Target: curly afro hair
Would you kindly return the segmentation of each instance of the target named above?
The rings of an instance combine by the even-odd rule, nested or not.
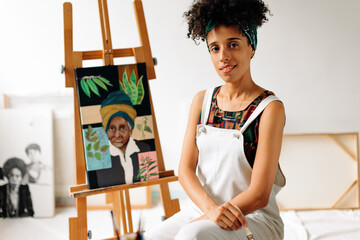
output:
[[[21,159],[14,157],[15,158],[11,158],[6,161],[3,166],[3,171],[4,175],[8,178],[8,177],[10,173],[13,168],[18,168],[21,172],[23,178],[26,172],[26,166],[25,162]]]
[[[218,24],[222,24],[226,26],[238,26],[240,33],[243,33],[242,29],[249,26],[255,26],[259,27],[268,20],[266,14],[270,12],[267,5],[261,0],[195,0],[189,11],[185,12],[184,15],[188,23],[188,30],[187,37],[193,39],[194,41],[199,40],[205,41],[207,33],[206,28],[210,20]]]

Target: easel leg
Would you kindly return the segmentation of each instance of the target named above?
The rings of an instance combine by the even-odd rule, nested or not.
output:
[[[129,228],[129,232],[131,233],[135,232],[133,230],[132,217],[131,206],[129,193],[129,189],[125,189],[124,192],[125,190],[125,196],[126,208],[128,224]]]
[[[122,221],[123,234],[129,233],[127,226],[127,223],[125,213],[125,207],[123,190],[118,190],[120,191],[115,191],[113,194],[113,207],[116,218],[118,222],[118,227],[120,232],[121,226],[121,224],[120,224]]]
[[[87,210],[86,197],[82,197],[84,198],[77,198],[76,201],[77,217],[71,218],[69,218],[69,239],[72,240],[87,240],[88,237],[87,232]]]
[[[178,199],[176,199],[172,200],[170,196],[169,187],[167,183],[163,183],[165,184],[160,184],[160,189],[163,206],[166,219],[170,217],[176,213],[180,211],[180,208]]]

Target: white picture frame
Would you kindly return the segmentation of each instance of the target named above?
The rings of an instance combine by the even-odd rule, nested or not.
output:
[[[25,174],[22,173],[22,181],[21,185],[28,186],[30,193],[30,198],[34,212],[33,217],[50,217],[54,216],[55,211],[53,159],[54,155],[53,146],[53,119],[51,109],[5,109],[0,111],[0,132],[4,135],[0,140],[0,146],[2,146],[0,153],[0,165],[3,169],[5,177],[0,184],[4,186],[9,185],[9,181],[10,177],[7,178],[4,166],[6,162],[16,159],[26,164]],[[38,158],[31,157],[31,150],[37,152]]]

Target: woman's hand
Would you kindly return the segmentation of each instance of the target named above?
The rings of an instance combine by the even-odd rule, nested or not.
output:
[[[242,226],[246,226],[247,228],[247,223],[245,218],[240,210],[240,209],[228,202],[224,204],[208,210],[205,214],[206,218],[203,218],[203,216],[195,220],[202,220],[207,218],[208,219],[212,221],[218,225],[222,228],[228,230],[238,230],[242,228]]]

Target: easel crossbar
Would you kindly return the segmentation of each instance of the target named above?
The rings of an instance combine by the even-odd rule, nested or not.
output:
[[[82,60],[88,60],[103,59],[105,53],[106,54],[112,54],[114,58],[125,57],[130,57],[135,56],[135,49],[141,49],[141,47],[137,47],[139,48],[131,48],[117,49],[109,50],[109,52],[105,50],[106,51],[101,50],[87,51],[74,51],[74,53],[82,54]]]

